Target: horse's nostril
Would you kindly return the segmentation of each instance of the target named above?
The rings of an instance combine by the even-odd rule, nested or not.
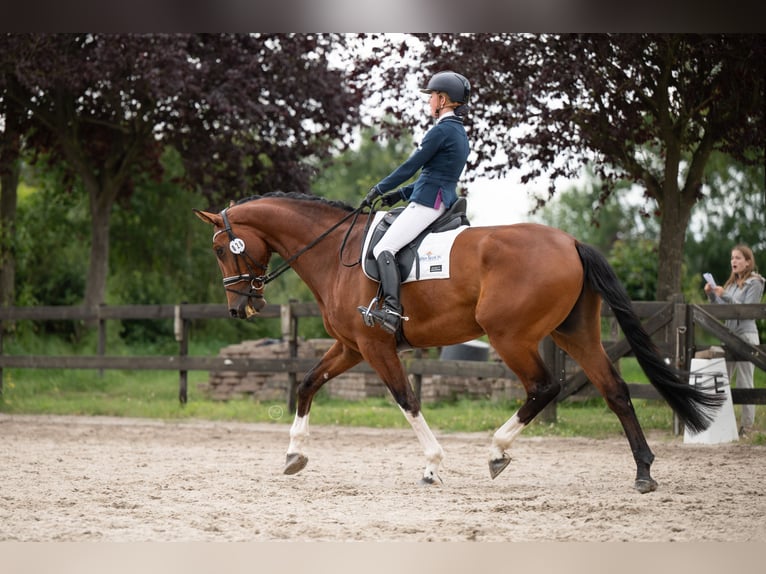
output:
[[[232,308],[231,310],[230,308],[230,315],[232,318],[236,318],[238,317],[238,313],[237,310]]]

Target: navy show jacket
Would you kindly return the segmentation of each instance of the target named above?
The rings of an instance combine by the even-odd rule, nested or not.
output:
[[[431,207],[439,207],[442,201],[448,209],[457,199],[457,182],[463,170],[470,150],[467,136],[461,119],[453,114],[442,118],[427,132],[419,146],[408,159],[389,175],[376,185],[382,194],[389,191],[411,178],[418,170],[423,169],[415,182],[399,189],[402,198]]]

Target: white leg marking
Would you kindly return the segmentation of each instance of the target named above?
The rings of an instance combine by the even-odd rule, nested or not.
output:
[[[444,455],[443,449],[435,437],[421,413],[414,416],[409,413],[400,407],[406,418],[411,425],[423,449],[426,460],[426,466],[423,478],[429,482],[433,482],[439,480],[438,471]]]
[[[490,450],[490,460],[497,460],[502,458],[504,453],[510,446],[513,441],[521,432],[527,426],[519,420],[517,413],[516,413],[494,433],[492,443]]]
[[[290,429],[290,441],[287,452],[288,455],[293,454],[304,454],[304,447],[309,435],[309,415],[302,417],[300,417],[296,414],[294,421]]]

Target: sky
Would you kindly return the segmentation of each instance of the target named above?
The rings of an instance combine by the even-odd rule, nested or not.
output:
[[[519,183],[519,170],[512,170],[506,178],[498,179],[479,178],[475,181],[465,185],[468,189],[468,198],[467,215],[472,225],[478,226],[511,224],[523,222],[540,222],[539,215],[530,215],[529,211],[536,202],[537,197],[547,197],[549,181],[548,177],[542,176],[526,184]],[[576,186],[580,187],[587,184],[585,177],[577,179],[561,179],[556,182],[556,198],[561,193]],[[459,185],[465,182],[461,180]]]
[[[526,188],[510,178],[504,179],[489,179],[483,178],[471,183],[469,187],[467,214],[472,225],[479,226],[509,224],[518,223],[531,220],[528,211],[532,205]]]

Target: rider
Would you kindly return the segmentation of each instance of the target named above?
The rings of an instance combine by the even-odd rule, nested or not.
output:
[[[461,117],[466,111],[470,96],[470,82],[462,75],[449,70],[435,74],[420,92],[430,94],[429,101],[431,116],[437,119],[413,154],[389,175],[373,187],[362,204],[370,205],[381,195],[383,205],[393,205],[401,200],[409,200],[408,205],[391,225],[374,249],[384,300],[382,309],[359,308],[363,314],[369,313],[387,332],[394,333],[398,330],[403,312],[399,299],[401,280],[396,259],[397,252],[413,240],[457,201],[457,181],[463,170],[469,153],[469,144]],[[421,173],[415,182],[386,194],[410,178],[422,167]]]

